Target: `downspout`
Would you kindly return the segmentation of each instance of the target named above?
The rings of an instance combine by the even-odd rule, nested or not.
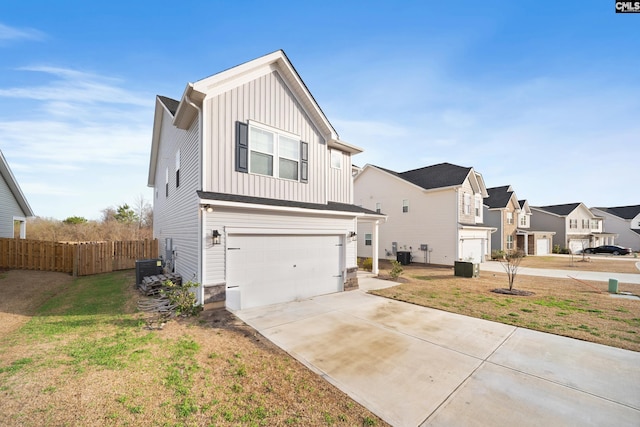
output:
[[[199,228],[198,226],[198,263],[197,280],[200,284],[197,297],[200,304],[204,306],[204,285],[203,281],[204,275],[204,269],[205,257],[203,253],[203,238],[204,222],[206,213],[200,209],[198,205]],[[204,140],[203,117],[202,108],[197,106],[189,97],[189,93],[185,92],[185,99],[187,103],[198,111],[200,152],[200,158],[198,176],[199,189],[203,188],[204,153],[205,147]]]

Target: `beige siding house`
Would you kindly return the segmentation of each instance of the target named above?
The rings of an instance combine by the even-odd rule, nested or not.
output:
[[[9,238],[13,238],[15,224],[19,224],[19,237],[23,239],[26,238],[26,221],[28,217],[35,216],[8,164],[2,152],[0,150],[0,237]]]
[[[532,207],[531,226],[538,229],[551,230],[555,232],[553,239],[553,245],[568,249],[573,253],[577,254],[589,247],[614,244],[617,234],[604,232],[603,217],[595,216],[582,202],[566,204]]]
[[[282,50],[272,53],[187,85],[180,101],[157,96],[148,185],[154,188],[154,235],[160,239],[161,255],[169,268],[199,283],[198,296],[199,303],[222,302],[232,310],[288,301],[357,287],[356,236],[357,219],[376,222],[385,217],[353,205],[352,168],[351,157],[363,150],[341,140]]]
[[[555,233],[551,231],[535,231],[530,229],[531,216],[532,214],[527,201],[518,199],[511,185],[487,188],[488,197],[484,199],[484,224],[497,228],[496,232],[492,234],[491,243],[491,250],[508,252],[517,250],[521,251],[526,255],[545,255],[552,252],[551,240]]]
[[[483,262],[490,253],[491,234],[496,228],[484,225],[482,200],[488,196],[482,175],[472,168],[444,163],[400,173],[368,164],[354,178],[355,203],[367,209],[383,213],[388,217],[386,222],[379,225],[379,250],[375,250],[372,239],[375,230],[369,223],[360,223],[358,227],[358,256],[365,257],[396,259],[398,251],[410,252],[413,262],[453,265],[455,261],[464,260]]]

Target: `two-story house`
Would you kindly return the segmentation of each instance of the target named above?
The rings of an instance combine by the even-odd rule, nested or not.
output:
[[[491,250],[508,252],[516,250],[522,251],[526,255],[546,255],[552,252],[551,241],[552,237],[555,233],[551,231],[539,231],[531,230],[531,210],[527,201],[518,199],[511,185],[487,188],[488,197],[484,199],[484,223],[489,226],[494,227],[498,230],[491,235]]]
[[[157,96],[156,101],[148,184],[154,188],[154,236],[160,240],[160,251],[168,269],[179,273],[184,279],[198,282],[197,296],[200,303],[225,301],[226,307],[233,310],[294,300],[356,287],[356,232],[358,219],[380,220],[385,217],[353,205],[352,168],[351,156],[360,153],[361,149],[341,140],[283,51],[280,50],[187,85],[180,100]]]
[[[483,262],[490,253],[491,233],[497,229],[483,224],[483,199],[488,196],[482,175],[470,167],[464,167],[446,163],[442,163],[400,173],[368,164],[354,178],[355,203],[365,208],[388,215],[386,222],[379,225],[379,244],[377,252],[372,242],[375,229],[369,223],[360,223],[358,227],[358,256],[365,257],[396,259],[398,251],[410,252],[413,262],[453,265],[455,261],[464,260]]]
[[[603,245],[614,244],[617,234],[604,232],[603,219],[604,218],[594,215],[582,202],[565,204],[535,207],[531,207],[532,212],[531,223],[533,228],[545,229],[554,231],[553,245],[568,249],[573,253],[581,253],[585,248]]]
[[[630,248],[636,252],[640,251],[640,205],[628,205],[630,206],[607,207],[599,207],[591,208],[591,212],[595,215],[604,218],[605,224],[605,228],[607,232],[616,233],[618,236],[616,240],[618,245]]]
[[[11,238],[15,238],[15,226],[19,223],[19,236],[22,240],[26,238],[26,222],[28,217],[35,216],[29,204],[11,170],[2,152],[0,150],[0,237]]]

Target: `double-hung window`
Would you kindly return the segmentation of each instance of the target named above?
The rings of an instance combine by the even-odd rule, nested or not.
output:
[[[367,246],[371,246],[372,244],[372,234],[370,233],[366,233],[365,236],[365,245]]]
[[[382,203],[378,202],[376,204],[376,213],[381,213],[381,204]]]
[[[301,143],[299,138],[278,131],[252,125],[249,128],[249,148],[250,152],[249,171],[256,174],[271,176],[297,181],[299,178],[299,168]]]
[[[577,219],[570,219],[569,226],[570,229],[577,229]]]
[[[514,245],[514,239],[512,234],[508,235],[507,234],[506,245],[507,250],[512,250]]]
[[[471,215],[471,195],[468,193],[464,193],[463,198],[463,213],[467,215]]]
[[[409,201],[406,199],[405,198],[402,202],[402,212],[405,213],[409,212]]]
[[[506,212],[506,216],[507,224],[513,224],[514,221],[513,216],[513,212]]]

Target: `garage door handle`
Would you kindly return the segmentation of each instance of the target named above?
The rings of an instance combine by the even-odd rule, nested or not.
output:
[[[237,247],[239,248],[235,248],[231,247],[226,249],[229,250],[239,250],[242,248]]]

